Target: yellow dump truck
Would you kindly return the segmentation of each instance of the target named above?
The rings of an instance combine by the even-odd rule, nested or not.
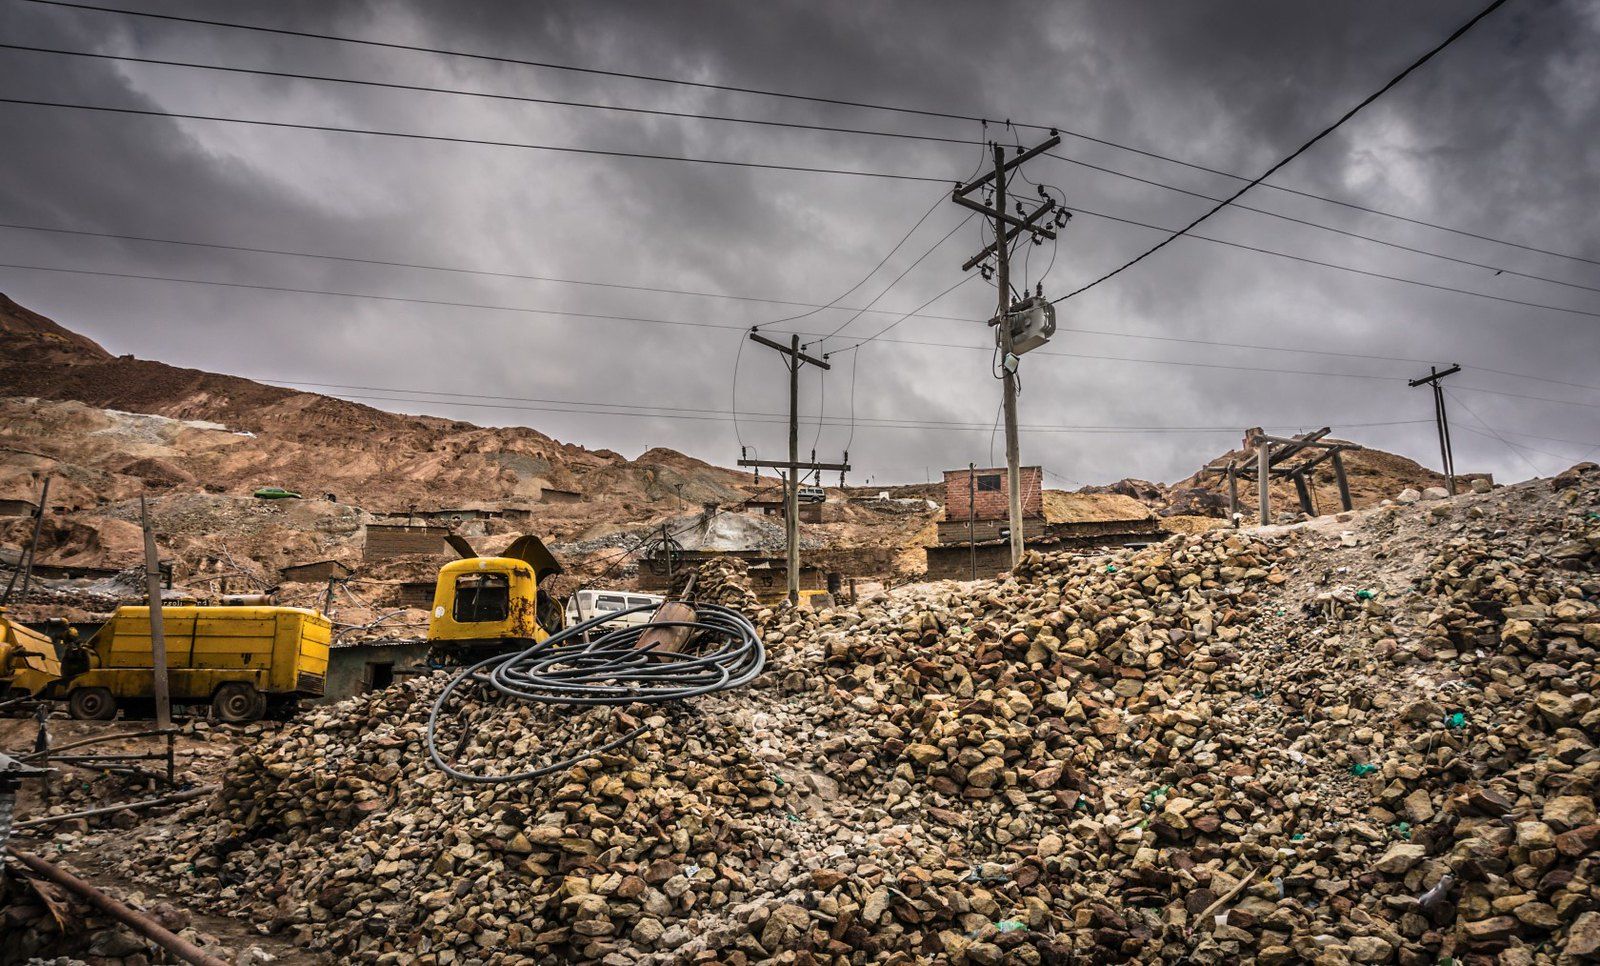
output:
[[[471,657],[541,641],[562,627],[562,608],[548,593],[545,584],[562,570],[560,564],[537,537],[521,536],[500,556],[480,557],[462,540],[451,541],[465,558],[443,566],[439,572],[427,637],[437,657]]]
[[[61,665],[54,642],[48,637],[12,621],[5,616],[4,608],[0,608],[0,700],[25,697],[39,697],[61,678]]]
[[[274,606],[180,606],[162,608],[170,693],[173,704],[211,704],[218,720],[237,723],[287,713],[301,697],[321,696],[328,665],[331,624],[322,614],[308,609]],[[76,719],[111,720],[120,708],[147,707],[153,699],[153,665],[149,608],[123,606],[88,641],[69,650],[64,661],[64,680],[55,693],[67,699],[70,714]]]

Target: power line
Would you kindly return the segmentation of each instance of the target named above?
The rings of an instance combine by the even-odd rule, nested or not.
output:
[[[1182,229],[1176,231],[1160,226],[1073,206],[1073,212],[1146,229],[1171,233],[1168,237],[1144,253],[1148,255],[1181,236],[1193,239],[1373,278],[1383,279],[1435,290],[1455,293],[1510,304],[1550,311],[1600,318],[1600,312],[1533,302],[1368,270],[1200,234],[1189,230],[1197,221]],[[1058,303],[1088,289],[1136,263],[1142,255],[1121,267],[1053,301]]]
[[[285,387],[301,387],[355,391],[328,394],[344,398],[378,399],[386,401],[424,403],[439,405],[471,405],[475,408],[496,408],[545,412],[569,412],[587,415],[620,415],[647,418],[677,418],[700,419],[731,416],[730,411],[706,408],[599,402],[587,400],[470,393],[403,387],[344,384],[273,378],[258,378],[258,382]],[[1236,425],[1176,426],[1101,424],[1046,424],[1022,424],[1027,430],[1045,432],[1175,432],[1238,432]],[[988,422],[876,417],[858,417],[859,422],[882,428],[988,430]],[[1340,422],[1341,427],[1360,428],[1413,424],[1429,420],[1402,420],[1396,421]],[[833,417],[814,421],[806,418],[803,422],[835,426],[849,425],[847,418]],[[780,413],[751,413],[745,415],[786,423],[788,415]],[[354,392],[377,392],[395,394],[391,397],[358,396]],[[445,399],[403,398],[399,396],[441,396]],[[598,412],[597,409],[630,410],[625,412]],[[574,409],[555,409],[550,406],[583,407]],[[1281,423],[1274,425],[1286,426],[1299,424]],[[499,406],[503,402],[517,405]]]
[[[908,313],[865,306],[859,307],[732,294],[506,272],[396,260],[373,259],[285,249],[211,243],[134,234],[73,229],[17,223],[0,223],[0,229],[27,231],[228,251],[322,260],[387,267],[653,293],[854,312],[862,314],[895,315],[900,320],[911,318],[979,324],[986,322],[978,318],[921,313],[917,308]],[[1389,362],[1430,363],[1431,359],[1344,351],[1111,331],[1075,326],[1062,334],[1082,335],[1297,354],[1319,355]],[[1600,386],[1554,379],[1484,366],[1468,366],[1475,369],[1506,376],[1600,391]],[[1073,209],[1080,213],[1158,231],[1169,229],[1082,209]],[[1234,247],[1250,247],[1192,232],[1188,237]],[[1359,273],[1365,270],[1309,260],[1321,266]],[[1463,294],[1483,294],[1453,289]],[[1299,260],[1299,256],[1282,256]]]
[[[0,97],[0,103],[127,115],[201,121],[273,128],[415,140],[643,160],[671,161],[727,167],[853,176],[902,181],[950,184],[954,179],[895,173],[693,157],[497,140],[300,123],[166,111],[29,99]],[[26,2],[47,2],[47,0],[26,0]]]
[[[614,411],[598,412],[581,409],[555,409],[544,407],[367,395],[337,392],[328,395],[349,401],[364,400],[401,403],[446,405],[495,410],[567,413],[596,416],[614,416],[702,421],[729,421],[732,417],[726,416]],[[1238,434],[1239,426],[1190,427],[1046,426],[1025,426],[1018,427],[1021,432],[1056,435],[1179,435]],[[991,426],[924,424],[867,423],[863,420],[862,430],[895,430],[929,432],[991,432]],[[1423,424],[1432,421],[1415,419],[1364,423],[1340,423],[1344,428],[1365,428]],[[848,421],[830,419],[824,424],[831,426],[848,426]],[[1305,427],[1313,424],[1305,422],[1298,424],[1274,424],[1286,427]],[[800,425],[813,425],[812,419],[800,419]],[[778,420],[759,420],[781,425]]]
[[[302,38],[545,69],[800,101],[956,121],[987,123],[989,119],[976,115],[823,97],[774,90],[658,76],[346,36],[101,6],[64,0],[28,0],[38,4],[87,11]],[[1598,265],[1600,261],[1451,227],[1315,193],[1277,185],[1265,185],[1269,189],[1436,230],[1545,255]],[[1245,176],[1055,125],[1007,120],[1009,126],[1044,131],[1053,130],[1084,141],[1237,181],[1249,181]],[[885,135],[889,132],[815,126],[838,133]],[[965,143],[970,141],[898,133],[891,136]],[[756,119],[709,117],[704,118],[756,124],[780,124]],[[599,105],[614,110],[623,109]]]
[[[1507,0],[1492,0],[1485,8],[1426,53],[1327,127],[1251,181],[1173,234],[1115,269],[1053,301],[1058,303],[1082,293],[1134,266],[1200,224],[1301,155],[1388,91],[1463,35],[1476,24],[1502,5]]]
[[[1475,421],[1479,423],[1493,438],[1498,440],[1508,448],[1533,470],[1536,477],[1542,472],[1523,453],[1521,448],[1507,440],[1486,423],[1465,402],[1461,400],[1449,389],[1442,390],[1461,405]],[[1461,427],[1480,435],[1484,435],[1469,427]]]
[[[1455,389],[1462,391],[1472,392],[1567,405],[1586,408],[1600,409],[1600,404],[1542,396],[1510,392],[1470,386],[1456,386]]]
[[[749,327],[744,325],[593,313],[458,301],[210,280],[158,275],[0,263],[0,268],[100,277],[166,282],[251,290],[380,301],[384,302],[552,316],[743,331]],[[1093,354],[1036,350],[1035,355],[1091,360],[1297,375],[1401,381],[1404,377],[1373,374],[1245,366],[1182,360],[1161,360]],[[926,347],[991,352],[993,346],[978,346],[910,339],[883,339],[887,331],[977,276],[968,274],[925,303],[874,334],[829,355],[855,350],[873,341]],[[807,332],[804,336],[819,336],[823,333]]]
[[[283,79],[290,79],[420,93],[426,93],[652,116],[746,124],[819,132],[904,139],[956,145],[982,144],[981,140],[859,128],[648,108],[381,81],[296,72],[250,68],[0,42],[0,49]],[[1399,250],[1501,274],[1599,293],[1600,288],[1454,256],[1244,204],[1235,204],[1234,208]],[[1046,155],[1063,162],[1165,190],[1215,202],[1223,200],[1209,194],[1048,151]]]
[[[668,294],[743,302],[759,302],[776,305],[794,305],[803,309],[834,309],[843,312],[857,312],[866,315],[896,315],[901,321],[905,318],[925,318],[936,321],[962,321],[966,323],[982,323],[982,318],[961,317],[957,315],[929,315],[916,309],[909,313],[886,309],[875,309],[869,305],[841,305],[818,302],[798,302],[793,299],[775,299],[771,297],[749,296],[646,285],[626,285],[612,281],[594,281],[583,278],[561,278],[554,275],[531,275],[515,272],[494,272],[490,270],[412,262],[318,253],[282,248],[259,248],[243,245],[223,245],[209,241],[192,241],[179,238],[159,238],[152,235],[132,235],[119,232],[95,232],[83,229],[66,229],[13,222],[0,222],[0,229],[20,230],[62,235],[77,235],[88,238],[108,238],[120,241],[144,241],[158,245],[176,245],[188,248],[210,248],[219,251],[236,251],[240,253],[265,254],[357,264],[451,273],[481,277],[531,281],[547,281],[561,285],[574,285],[658,294]],[[1248,349],[1260,352],[1283,352],[1378,361],[1404,361],[1425,365],[1435,360],[1364,352],[1344,352],[1332,349],[1306,349],[1292,345],[1271,345],[1260,342],[1231,342],[1218,339],[1194,339],[1182,336],[1157,336],[1147,333],[1118,333],[1109,329],[1098,329],[1075,326],[1071,329],[1062,329],[1062,334],[1073,336],[1099,336],[1155,342],[1172,342],[1184,345],[1211,345],[1225,349]],[[1481,371],[1539,382],[1547,382],[1600,392],[1600,386],[1554,379],[1485,366],[1468,366]],[[1096,218],[1104,218],[1154,230],[1167,230],[1127,219],[1116,219],[1111,216],[1094,211],[1076,210]],[[1233,242],[1190,233],[1190,238],[1216,242],[1220,245],[1238,245]],[[1354,270],[1346,266],[1317,262],[1333,269]],[[762,323],[763,327],[775,323]],[[941,193],[939,203],[945,197]],[[837,352],[848,352],[847,348]],[[802,333],[811,336],[815,333]]]
[[[1400,243],[1314,221],[1235,202],[1233,208],[1317,229],[1410,253],[1436,258],[1453,263],[1503,274],[1591,292],[1600,292],[1600,288],[1516,270],[1508,267],[1486,263]],[[1044,152],[1051,158],[1125,179],[1193,197],[1216,202],[1224,200],[1216,196],[1159,181],[1130,174],[1112,168],[1083,161],[1050,152]]]
[[[134,234],[54,227],[17,223],[0,223],[0,229],[26,231],[200,248],[254,254],[262,254],[478,276],[652,293],[699,297],[817,309],[833,309],[879,315],[900,315],[899,311],[823,303],[814,303],[785,299],[567,278],[536,274],[507,272],[405,261],[366,258],[284,249],[211,243]],[[921,316],[941,321],[982,322],[980,319],[949,316]],[[944,201],[942,193],[934,204]]]
[[[973,145],[983,143],[974,139],[743,117],[520,95],[286,71],[250,68],[8,43],[0,43],[0,49],[246,75],[422,93],[478,98],[539,105],[608,111],[631,114],[744,124],[809,131],[892,138],[958,145]]]

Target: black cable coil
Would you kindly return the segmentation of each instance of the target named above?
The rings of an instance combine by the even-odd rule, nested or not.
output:
[[[587,633],[618,618],[656,608],[654,604],[608,613],[565,629],[521,651],[489,657],[459,671],[443,689],[430,712],[426,732],[429,757],[435,767],[458,780],[479,783],[526,781],[569,768],[584,759],[621,747],[649,729],[641,724],[622,736],[555,762],[511,775],[480,775],[462,771],[447,763],[437,748],[437,722],[449,698],[469,680],[505,697],[537,703],[583,707],[674,702],[748,684],[763,671],[766,655],[760,635],[744,615],[730,608],[702,602],[695,621],[665,621],[621,627],[586,640]],[[637,644],[647,629],[690,628],[692,649],[680,653]],[[463,734],[456,751],[463,749],[470,736]]]

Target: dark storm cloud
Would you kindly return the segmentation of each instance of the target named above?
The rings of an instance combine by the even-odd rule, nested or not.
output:
[[[827,303],[853,285],[942,193],[938,185],[573,155],[0,106],[9,133],[0,182],[0,220],[661,287]],[[277,4],[256,8],[151,2],[139,8],[1050,124],[1235,172],[1261,171],[1392,75],[1469,15],[1459,4],[927,4]],[[1593,408],[1465,391],[1466,386],[1600,404],[1600,392],[1481,371],[1483,366],[1593,385],[1599,320],[1432,291],[1186,239],[1061,308],[1062,334],[1024,364],[1023,424],[1141,428],[1136,433],[1025,432],[1024,458],[1074,480],[1178,477],[1234,442],[1244,426],[1320,427],[1437,464],[1431,425],[1357,426],[1431,417],[1429,399],[1403,382],[1430,361],[1467,363],[1455,416],[1459,467],[1513,478],[1556,471],[1599,442]],[[740,336],[731,331],[0,269],[0,288],[120,352],[264,378],[725,410]],[[1600,259],[1594,199],[1600,184],[1600,15],[1595,4],[1513,2],[1273,181],[1493,236]],[[13,96],[667,154],[961,177],[981,161],[977,148],[254,78],[0,51],[0,82]],[[0,31],[13,42],[810,123],[976,137],[974,124],[17,4],[0,7]],[[0,230],[0,261],[562,311],[744,325],[797,315],[794,307]],[[847,417],[853,371],[857,416],[992,424],[998,399],[987,352],[879,342],[839,356],[824,385],[829,416]],[[1204,235],[1527,301],[1600,310],[1600,295],[1403,253],[1239,210],[1208,221]],[[731,464],[737,447],[730,423],[486,408],[454,400],[373,404],[545,430],[565,440],[632,453],[660,444]],[[1417,227],[1262,188],[1245,196],[1251,205],[1472,260],[1600,287],[1598,267]],[[858,423],[850,450],[862,478],[910,480],[1003,451],[990,429],[890,429]],[[1176,227],[1209,203],[1043,158],[1026,169],[1082,209]],[[1153,243],[1158,234],[1081,214],[1065,231],[1045,288],[1059,295]],[[1068,136],[1060,154],[1215,195],[1237,182]],[[969,224],[877,303],[904,312],[953,283],[980,234]],[[752,345],[739,358],[741,411],[776,414],[785,405],[781,364]],[[863,305],[965,215],[941,203],[898,256],[843,304]],[[910,319],[889,337],[981,347],[988,330],[979,323]],[[992,314],[993,289],[975,281],[928,311],[977,320]],[[1351,357],[1280,353],[1113,337],[1084,330],[1323,349]],[[752,419],[740,436],[769,456],[782,450],[783,428]],[[867,313],[825,346],[835,351],[895,318]],[[829,310],[772,329],[830,332],[850,315]],[[835,454],[851,431],[825,428],[818,455]],[[1228,370],[1211,365],[1335,372],[1371,378]],[[1042,247],[1023,264],[1031,284],[1051,258]],[[1230,427],[1210,433],[1143,432],[1148,427]],[[810,375],[801,392],[814,413],[820,386]]]

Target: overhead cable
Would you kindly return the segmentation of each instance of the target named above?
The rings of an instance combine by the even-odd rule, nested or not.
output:
[[[1453,43],[1480,21],[1504,4],[1507,0],[1492,0],[1487,6],[1443,40],[1331,124],[1255,178],[1171,235],[1118,267],[1052,301],[1058,303],[1083,293],[1129,269],[1196,227],[1304,153],[1338,128]]]
[[[325,41],[543,69],[824,104],[914,116],[988,124],[989,119],[978,115],[815,96],[755,87],[731,85],[488,54],[350,36],[240,23],[58,0],[26,0],[37,4],[83,11]],[[1456,228],[1294,188],[1268,184],[1266,188],[1428,228],[1542,254],[1598,265],[1600,261]],[[1233,180],[1248,181],[1246,176],[1052,124],[1007,120],[1012,127],[1043,131],[1053,130],[1081,140]],[[755,119],[715,118],[761,124]],[[840,133],[881,133],[864,131],[840,129]]]

